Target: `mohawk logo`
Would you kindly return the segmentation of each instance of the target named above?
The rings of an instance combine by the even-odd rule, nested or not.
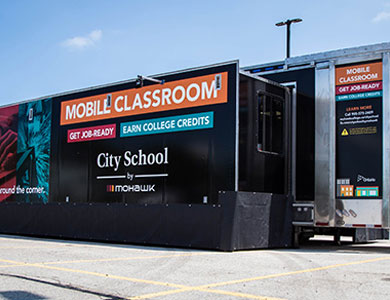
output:
[[[155,192],[155,184],[151,185],[107,185],[106,191],[108,192],[117,193],[140,193],[151,192]]]
[[[114,192],[115,190],[115,186],[113,185],[107,185],[107,192]]]

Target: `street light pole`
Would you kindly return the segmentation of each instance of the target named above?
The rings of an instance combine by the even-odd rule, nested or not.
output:
[[[289,19],[283,22],[276,23],[275,25],[279,27],[282,26],[287,26],[286,31],[287,29],[287,33],[286,50],[286,58],[289,58],[290,56],[290,28],[292,23],[298,23],[303,21],[302,19],[298,18],[290,20],[291,19]]]
[[[291,22],[289,22],[285,25],[287,26],[286,31],[287,29],[287,38],[286,45],[287,43],[286,48],[287,46],[286,53],[286,57],[289,58],[290,56],[290,32]]]

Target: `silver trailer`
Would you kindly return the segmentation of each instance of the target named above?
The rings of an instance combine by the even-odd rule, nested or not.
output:
[[[332,234],[338,242],[340,235],[352,235],[355,241],[362,241],[370,239],[388,238],[389,219],[390,175],[390,43],[372,45],[345,49],[289,58],[283,61],[246,67],[240,70],[249,74],[268,78],[290,87],[292,91],[290,131],[292,139],[291,188],[294,212],[294,224],[297,237],[305,238],[316,233]]]

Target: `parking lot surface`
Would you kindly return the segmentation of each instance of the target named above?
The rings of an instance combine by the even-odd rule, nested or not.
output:
[[[230,253],[200,250],[136,246],[75,241],[52,240],[4,235],[0,235],[0,299],[12,300],[69,299],[159,299],[163,300],[180,299],[190,300],[207,299],[347,299],[390,299],[390,241],[383,241],[354,245],[350,243],[344,243],[340,246],[333,245],[330,241],[312,241],[298,249],[281,249],[242,251]]]

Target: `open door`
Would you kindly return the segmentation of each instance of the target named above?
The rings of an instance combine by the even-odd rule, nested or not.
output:
[[[286,125],[288,121],[286,98],[278,95],[261,90],[259,90],[257,96],[258,111],[257,128],[257,150],[263,169],[263,186],[264,192],[283,194],[288,194],[288,177],[286,176],[289,169],[287,164],[287,160],[289,156],[288,150],[289,150],[288,128]]]
[[[290,129],[291,109],[290,92],[288,88],[260,77],[255,77],[245,74],[241,74],[240,81],[240,191],[253,191],[280,194],[291,195],[291,136]]]

